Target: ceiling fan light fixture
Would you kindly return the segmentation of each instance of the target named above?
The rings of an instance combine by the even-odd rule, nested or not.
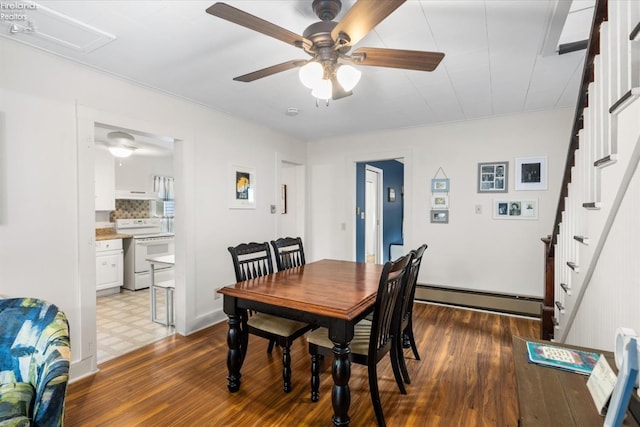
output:
[[[352,90],[358,83],[360,79],[361,75],[361,71],[350,65],[341,65],[337,70],[336,77],[340,85],[344,90],[348,92]]]
[[[115,157],[124,158],[128,157],[138,148],[129,144],[134,143],[134,137],[127,133],[118,131],[114,131],[107,134],[108,140],[113,144],[108,147],[109,152]]]
[[[323,79],[314,87],[311,93],[315,98],[324,100],[328,100],[332,98],[332,84],[331,80]]]
[[[130,156],[134,151],[137,147],[127,146],[109,146],[108,148],[110,153],[115,157],[122,158],[126,158]]]
[[[310,61],[299,69],[299,78],[303,85],[311,89],[317,86],[322,79],[323,78],[324,70],[321,64],[314,61]]]

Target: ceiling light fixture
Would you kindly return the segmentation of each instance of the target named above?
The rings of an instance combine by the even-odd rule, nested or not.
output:
[[[332,90],[333,88],[331,80],[325,79],[321,79],[323,80],[319,80],[312,90],[311,95],[318,99],[327,100],[331,99],[332,95]]]
[[[299,76],[301,83],[312,90],[312,95],[317,99],[328,100],[332,98],[333,94],[333,86],[336,80],[345,92],[351,91],[358,83],[361,76],[361,71],[350,65],[343,64],[335,68],[333,63],[328,63],[322,64],[316,61],[310,61],[299,69]]]
[[[116,131],[108,133],[107,137],[112,145],[109,145],[108,148],[110,152],[114,157],[125,158],[129,156],[138,148],[130,144],[134,141],[134,136],[124,132]]]
[[[349,65],[341,65],[337,70],[336,77],[338,81],[344,90],[348,92],[352,90],[357,85],[359,81],[361,76],[361,72],[353,66]]]

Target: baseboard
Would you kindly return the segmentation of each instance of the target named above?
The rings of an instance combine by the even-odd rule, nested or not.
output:
[[[438,303],[505,313],[540,318],[542,310],[542,299],[538,298],[465,290],[427,285],[416,284],[415,300]]]

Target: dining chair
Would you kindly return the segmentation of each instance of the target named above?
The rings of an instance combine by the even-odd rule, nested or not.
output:
[[[400,367],[405,383],[410,384],[410,379],[404,357],[403,348],[411,348],[416,360],[420,360],[413,332],[412,319],[413,305],[417,281],[423,255],[428,245],[424,244],[414,251],[414,255],[411,262],[407,280],[407,284],[405,288],[402,301],[400,323],[401,339],[396,340],[398,356]]]
[[[297,267],[306,264],[303,245],[300,237],[292,238],[294,237],[284,237],[276,240],[272,240],[271,244],[273,248],[278,271],[286,270],[293,267]]]
[[[249,333],[269,340],[267,352],[271,353],[275,342],[282,348],[283,378],[283,389],[286,393],[291,391],[291,364],[290,347],[294,340],[311,330],[311,326],[305,323],[260,312],[253,312],[243,315],[243,330]],[[260,243],[250,242],[227,248],[232,257],[237,283],[274,273],[269,242]],[[245,333],[241,344],[242,360],[245,358],[249,335]]]
[[[396,351],[392,351],[399,333],[399,322],[403,288],[406,286],[410,263],[413,256],[413,251],[395,261],[390,261],[385,264],[381,275],[375,301],[372,321],[364,319],[356,324],[354,328],[354,336],[350,344],[349,360],[353,363],[367,366],[370,393],[378,425],[382,427],[386,425],[379,395],[377,372],[377,364],[386,354],[390,352],[391,364],[396,382],[402,394],[406,394],[402,376],[399,370]],[[311,357],[311,400],[315,402],[319,397],[319,361],[321,355],[330,356],[333,352],[333,343],[328,336],[328,328],[318,328],[307,335]]]

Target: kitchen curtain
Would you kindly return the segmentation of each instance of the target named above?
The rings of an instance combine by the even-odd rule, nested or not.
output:
[[[159,198],[166,201],[170,200],[174,200],[174,178],[166,176],[153,176],[153,191],[157,193]]]
[[[156,215],[160,214],[162,219],[162,230],[168,232],[173,232],[174,212],[174,178],[166,176],[153,176],[153,191],[157,193],[159,199],[163,200],[163,202],[156,202],[161,204],[161,209],[155,209]]]

